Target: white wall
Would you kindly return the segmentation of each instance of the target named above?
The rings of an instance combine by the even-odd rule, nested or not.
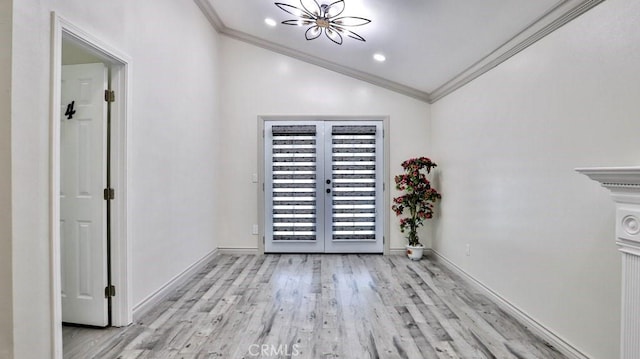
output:
[[[429,155],[429,104],[284,56],[226,37],[222,37],[222,67],[224,71],[222,78],[221,97],[222,118],[218,141],[220,145],[218,201],[222,204],[216,216],[221,248],[257,249],[258,237],[251,234],[252,225],[258,223],[257,213],[258,197],[256,184],[252,183],[252,174],[258,172],[258,115],[265,115],[336,115],[377,115],[390,116],[390,147],[391,175],[401,171],[400,163],[409,156]],[[395,214],[391,221],[391,248],[403,248],[405,241],[398,230]]]
[[[614,205],[607,192],[596,183],[575,172],[573,168],[588,166],[638,165],[640,160],[638,142],[640,106],[640,2],[633,0],[609,0],[532,46],[513,58],[432,106],[434,154],[440,161],[440,179],[443,195],[442,214],[437,227],[434,249],[592,358],[618,358],[620,305],[620,260],[614,241]],[[471,256],[465,256],[465,244],[471,244]]]
[[[215,153],[218,116],[218,37],[193,1],[179,2],[172,0],[127,2],[127,33],[137,35],[130,37],[129,55],[134,59],[134,113],[131,173],[132,184],[131,197],[133,245],[134,303],[138,303],[187,267],[217,248],[213,218],[217,195]]]
[[[130,216],[133,269],[133,301],[135,305],[217,246],[212,221],[215,203],[215,126],[218,115],[217,92],[217,36],[194,3],[169,0],[111,1],[61,0],[47,1],[24,0],[14,3],[12,125],[13,225],[14,341],[15,358],[51,358],[50,253],[49,209],[50,35],[50,11],[54,10],[76,25],[98,37],[131,57],[133,61],[133,112],[130,137]],[[6,185],[0,181],[0,196],[2,189]]]
[[[49,298],[51,293],[48,201],[49,195],[49,59],[49,19],[47,11],[38,7],[36,1],[14,1],[12,68],[12,116],[11,120],[12,166],[12,209],[13,293],[14,358],[51,357],[51,311]]]
[[[4,288],[0,292],[0,358],[9,358],[13,350],[13,324],[12,313],[13,307],[12,258],[11,239],[12,233],[11,212],[11,83],[12,25],[12,0],[0,0],[0,50],[0,100],[0,288]]]

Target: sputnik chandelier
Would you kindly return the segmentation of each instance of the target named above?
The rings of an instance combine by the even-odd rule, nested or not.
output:
[[[358,40],[365,42],[364,38],[352,31],[346,29],[345,27],[361,26],[372,22],[367,18],[347,16],[339,17],[345,10],[345,1],[341,0],[328,4],[321,4],[316,0],[300,0],[301,8],[296,6],[278,2],[274,4],[283,11],[300,18],[296,19],[283,21],[282,24],[300,26],[310,26],[305,33],[306,40],[312,40],[317,38],[323,33],[332,41],[340,46],[343,42],[343,35]]]

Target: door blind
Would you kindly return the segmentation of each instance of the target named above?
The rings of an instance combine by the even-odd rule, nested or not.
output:
[[[317,241],[317,214],[318,214],[316,189],[317,183],[317,139],[315,125],[273,125],[272,130],[272,227],[273,241]]]
[[[331,150],[332,202],[332,240],[337,241],[363,241],[376,240],[376,178],[377,174],[376,163],[376,125],[349,125],[343,126],[333,125],[332,129]]]

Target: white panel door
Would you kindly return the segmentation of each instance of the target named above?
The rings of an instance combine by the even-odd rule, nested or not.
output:
[[[289,252],[308,253],[315,252],[338,253],[383,253],[383,180],[382,121],[266,121],[265,128],[265,253]]]
[[[103,191],[106,187],[106,174],[107,109],[103,94],[107,86],[107,70],[104,64],[95,64],[73,65],[63,66],[62,73],[60,180],[61,185],[60,202],[61,257],[62,317],[63,322],[96,326],[108,326],[108,302],[104,295],[107,282],[106,202],[103,196]]]

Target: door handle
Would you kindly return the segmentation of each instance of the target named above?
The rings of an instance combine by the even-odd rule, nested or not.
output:
[[[327,188],[326,191],[326,193],[329,193],[327,194],[331,193],[331,189],[329,188]]]

